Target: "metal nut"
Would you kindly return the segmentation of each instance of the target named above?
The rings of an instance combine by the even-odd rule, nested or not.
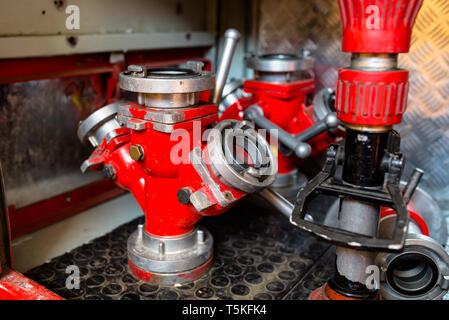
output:
[[[103,176],[107,179],[115,179],[116,177],[116,172],[113,166],[111,165],[105,165],[102,170],[102,172]]]
[[[143,160],[144,156],[144,152],[142,147],[139,145],[131,145],[129,149],[129,153],[131,158],[136,161],[140,161]]]
[[[198,212],[201,212],[207,209],[212,206],[212,204],[204,193],[200,191],[197,191],[193,193],[190,198],[190,201]]]
[[[192,192],[190,189],[186,188],[182,188],[178,190],[177,197],[179,202],[186,205],[189,204],[190,204],[190,197],[192,193]]]
[[[196,73],[201,73],[202,71],[203,66],[204,68],[204,63],[199,61],[187,61],[186,64],[187,68],[188,68],[195,72]]]
[[[145,77],[146,75],[146,71],[147,71],[145,67],[144,66],[136,65],[129,65],[127,69],[128,71],[132,72],[133,75],[139,77]]]

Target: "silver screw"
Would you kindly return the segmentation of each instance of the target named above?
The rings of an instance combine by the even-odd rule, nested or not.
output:
[[[197,232],[197,239],[199,243],[204,243],[205,241],[205,235],[203,230],[199,229]]]
[[[162,241],[160,241],[159,244],[159,253],[161,256],[165,255],[165,243]]]
[[[139,251],[144,251],[143,238],[143,225],[141,224],[140,223],[137,227],[137,234],[136,245],[136,249]]]
[[[141,77],[145,77],[146,75],[146,71],[147,71],[145,67],[144,66],[136,65],[129,65],[127,69],[128,71],[132,72],[133,76]]]
[[[199,61],[187,61],[186,64],[187,68],[188,68],[195,72],[195,73],[199,73],[202,72],[202,69],[204,65],[204,63]]]

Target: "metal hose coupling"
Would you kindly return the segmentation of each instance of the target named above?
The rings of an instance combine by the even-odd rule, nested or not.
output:
[[[397,254],[382,252],[377,255],[375,262],[380,268],[380,289],[382,297],[387,300],[435,300],[440,299],[449,291],[449,255],[439,243],[430,237],[419,234],[408,234],[405,241],[404,250]]]
[[[411,201],[412,205],[417,211],[409,210],[411,218],[408,225],[408,230],[403,250],[398,253],[390,253],[382,252],[378,253],[375,259],[375,263],[380,269],[380,291],[383,298],[389,300],[419,300],[423,299],[432,300],[441,299],[447,292],[449,288],[449,256],[443,247],[447,240],[446,231],[442,233],[440,229],[447,229],[442,213],[435,201],[422,189],[412,187],[417,183],[401,183],[406,201]],[[379,222],[379,236],[390,236],[393,232],[392,226],[397,218],[394,210],[384,208],[381,212],[381,218]]]
[[[260,81],[276,83],[285,83],[297,81],[303,79],[305,75],[302,73],[312,69],[314,64],[314,60],[309,51],[303,49],[299,55],[279,53],[271,54],[265,54],[259,55],[251,54],[245,58],[245,61],[247,68],[253,69],[255,74],[255,79]]]
[[[270,146],[263,136],[259,134],[248,123],[236,120],[222,120],[208,133],[207,146],[202,150],[198,148],[193,149],[190,155],[191,161],[195,169],[204,182],[204,187],[190,194],[190,201],[198,212],[202,212],[218,203],[222,207],[226,207],[237,201],[230,192],[223,192],[217,184],[214,177],[229,187],[244,193],[253,193],[271,185],[275,181],[277,174],[277,161],[271,150]]]
[[[116,117],[119,105],[127,101],[120,101],[105,106],[92,113],[89,117],[79,123],[77,134],[82,143],[89,141],[94,148],[103,143],[104,139],[108,142],[118,135],[115,129],[119,129],[122,126],[117,122]]]

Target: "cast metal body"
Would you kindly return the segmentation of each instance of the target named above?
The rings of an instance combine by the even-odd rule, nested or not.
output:
[[[183,67],[148,69],[142,66],[129,66],[127,71],[120,73],[120,85],[122,89],[138,93],[138,101],[117,103],[100,109],[80,124],[78,135],[82,141],[89,141],[96,148],[92,155],[82,164],[82,172],[89,168],[101,170],[107,179],[112,179],[121,187],[131,191],[145,214],[145,225],[141,225],[128,239],[128,258],[130,270],[139,278],[152,283],[172,284],[188,282],[201,276],[211,264],[213,255],[213,242],[211,234],[203,228],[195,226],[202,216],[212,216],[224,212],[248,193],[256,192],[272,184],[276,177],[277,164],[268,144],[248,123],[236,120],[225,120],[218,123],[217,106],[208,102],[208,94],[215,87],[215,78],[211,72],[203,71],[201,62],[187,62]],[[228,32],[224,62],[220,66],[221,77],[227,75],[235,46],[237,31]],[[222,93],[223,80],[214,89]]]
[[[253,69],[255,74],[254,79],[246,80],[242,83],[236,80],[229,82],[225,88],[222,105],[220,106],[222,114],[220,119],[246,119],[255,123],[258,128],[266,129],[278,159],[279,173],[273,188],[288,198],[293,198],[299,187],[306,183],[306,177],[296,168],[302,159],[320,154],[329,144],[335,140],[336,135],[327,132],[336,128],[339,124],[332,110],[325,112],[325,108],[321,108],[320,119],[314,113],[314,107],[308,104],[307,97],[314,91],[314,81],[311,71],[313,67],[313,59],[308,52],[304,51],[301,55],[279,54],[252,55],[246,58],[247,67]]]

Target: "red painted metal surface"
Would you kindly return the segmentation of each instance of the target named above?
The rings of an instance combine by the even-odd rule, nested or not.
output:
[[[313,106],[306,105],[306,96],[314,91],[314,79],[306,79],[288,83],[270,83],[254,80],[248,80],[244,82],[244,90],[252,95],[252,96],[239,99],[224,112],[220,119],[233,119],[242,120],[244,110],[254,103],[262,108],[265,117],[286,131],[292,134],[298,134],[314,124],[313,113]],[[278,158],[278,170],[279,174],[285,174],[290,173],[295,170],[300,161],[295,155],[287,156],[276,150],[274,150]],[[312,148],[312,156],[316,156],[326,149],[328,145],[335,140],[327,134],[323,133],[309,142]]]
[[[342,47],[343,51],[349,52],[368,53],[395,53],[408,52],[410,43],[412,28],[419,10],[424,0],[339,0],[340,11],[343,31]]]
[[[199,175],[190,160],[189,155],[193,148],[198,147],[203,150],[204,161],[212,177],[222,192],[228,191],[236,199],[242,198],[245,193],[227,186],[212,173],[209,163],[206,143],[201,140],[208,125],[218,120],[217,107],[203,103],[200,107],[192,108],[184,108],[178,111],[184,113],[184,119],[191,119],[177,124],[177,131],[173,134],[161,132],[153,129],[152,121],[146,121],[146,129],[137,131],[124,128],[116,130],[128,130],[128,134],[120,135],[108,143],[105,139],[95,150],[89,159],[95,169],[101,169],[103,165],[113,166],[116,172],[115,181],[120,187],[131,191],[145,214],[145,230],[150,234],[157,236],[178,236],[192,231],[196,223],[205,215],[216,215],[231,207],[222,207],[215,198],[210,188]],[[200,190],[205,194],[212,206],[200,213],[190,204],[186,205],[179,202],[177,194],[181,188],[188,188],[193,192]],[[134,117],[135,121],[143,121],[147,110],[155,111],[157,109],[143,108],[137,104],[126,103],[119,107],[125,106]],[[133,160],[129,154],[130,145],[139,145],[143,151],[144,156],[142,160],[138,161]]]
[[[375,0],[339,0],[340,11],[343,29],[342,42],[342,50],[348,52],[377,54],[409,52],[412,28],[423,0]],[[339,72],[339,78],[337,84],[336,103],[337,115],[341,121],[359,125],[392,125],[400,123],[407,106],[408,82],[408,72],[404,70],[384,71],[369,71],[342,69]]]
[[[110,63],[110,53],[83,54],[38,58],[10,59],[0,60],[0,84],[5,83],[17,82],[35,80],[89,75],[105,73],[115,73],[118,66],[122,71],[125,66],[132,64],[138,64],[150,67],[166,66],[180,64],[190,60],[197,60],[204,61],[204,56],[206,52],[206,48],[193,48],[162,50],[140,51],[136,51],[124,53],[124,62]]]
[[[102,180],[74,190],[66,192],[51,198],[17,210],[13,205],[8,208],[11,230],[11,235],[12,239],[34,231],[71,216],[98,204],[116,197],[125,193],[125,190],[118,188],[113,182]]]
[[[298,111],[302,109],[306,104],[306,95],[313,92],[314,88],[314,78],[287,83],[270,83],[254,80],[248,80],[244,82],[244,90],[253,96],[253,103],[257,103],[263,109],[265,117],[279,126],[284,129],[287,129],[290,123],[291,119],[297,115]]]
[[[44,287],[36,283],[35,282],[19,273],[12,270],[7,270],[0,278],[0,300],[62,300],[64,299]]]
[[[330,288],[328,284],[326,282],[324,285],[316,289],[310,294],[309,299],[310,300],[362,300],[360,299],[346,296],[339,293]],[[369,299],[370,300],[379,300],[380,296],[378,295],[373,298]]]
[[[340,69],[337,85],[336,102],[336,108],[337,116],[342,122],[360,125],[393,125],[401,122],[403,113],[406,111],[408,91],[409,86],[408,79],[408,71],[404,70],[386,71],[364,71],[358,70]]]

